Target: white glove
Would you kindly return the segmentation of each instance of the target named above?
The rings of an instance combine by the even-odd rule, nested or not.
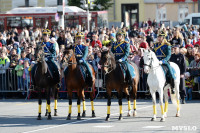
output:
[[[79,60],[79,63],[83,63],[83,60]]]
[[[164,63],[161,61],[159,61],[159,64],[162,65]]]
[[[122,62],[122,59],[119,59],[118,62]]]

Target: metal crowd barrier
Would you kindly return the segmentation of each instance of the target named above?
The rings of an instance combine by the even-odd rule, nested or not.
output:
[[[18,90],[18,81],[17,77],[16,72],[14,69],[10,68],[6,69],[0,69],[0,93],[4,94],[2,93],[15,92],[22,92],[25,96],[26,94],[26,100],[28,95],[29,95],[29,83],[31,83],[27,81],[29,81],[29,79],[24,80],[22,76],[22,80],[23,79],[21,83],[22,87],[20,89],[22,90]],[[25,82],[26,80],[27,82]]]
[[[103,74],[103,70],[102,69],[98,69],[96,76],[96,79],[95,86],[97,89],[97,93],[96,97],[98,97],[100,93],[105,93],[106,91],[105,79],[105,75]],[[138,87],[138,91],[136,92],[147,92],[147,88],[145,88],[141,87],[141,83],[142,83],[139,79]],[[140,69],[140,75],[143,74],[142,69]],[[111,91],[114,92],[118,92],[115,90]]]

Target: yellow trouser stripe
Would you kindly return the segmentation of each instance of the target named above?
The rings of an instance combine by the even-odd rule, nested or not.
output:
[[[107,106],[107,114],[110,114],[110,106]]]
[[[131,105],[129,100],[128,102],[128,111],[132,110],[131,109]]]
[[[39,111],[37,112],[41,113],[41,105],[39,105]]]
[[[85,101],[83,101],[83,111],[85,111],[86,110]]]
[[[164,115],[164,112],[163,105],[159,106],[161,107],[161,114]]]
[[[54,108],[55,109],[57,109],[57,100],[54,100],[55,105]]]
[[[177,109],[179,112],[180,109],[180,105],[179,107],[180,102],[181,101],[177,100]]]
[[[165,102],[165,107],[164,112],[167,112],[168,110],[168,102]]]
[[[122,105],[119,106],[120,110],[120,114],[124,113],[122,111]]]
[[[77,105],[78,107],[78,113],[81,113],[80,106],[81,105]]]
[[[69,112],[67,113],[71,114],[72,112],[72,105],[69,105]]]
[[[156,109],[156,105],[153,105],[153,114],[157,115],[155,114],[157,114]]]
[[[95,102],[91,101],[91,108],[93,112],[94,110],[94,103]]]
[[[134,100],[134,105],[133,109],[136,109],[136,100]]]
[[[48,105],[48,111],[50,114],[51,110],[50,105]]]
[[[46,110],[48,110],[48,105],[46,100]]]

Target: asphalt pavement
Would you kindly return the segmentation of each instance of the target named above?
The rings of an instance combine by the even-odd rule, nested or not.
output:
[[[111,118],[109,122],[105,121],[107,110],[106,99],[98,99],[94,101],[96,116],[95,118],[91,118],[91,111],[90,102],[88,98],[86,101],[86,107],[87,111],[86,113],[86,117],[80,120],[76,120],[77,112],[76,100],[73,100],[72,113],[72,120],[66,120],[68,112],[68,100],[58,100],[58,116],[52,116],[52,120],[47,120],[47,117],[44,116],[45,110],[45,101],[43,101],[42,108],[42,120],[37,120],[38,106],[37,100],[16,100],[14,99],[10,100],[0,100],[0,133],[65,133],[88,133],[92,132],[97,133],[103,132],[118,133],[130,133],[135,132],[150,133],[159,132],[157,133],[186,132],[191,132],[200,133],[200,100],[196,100],[190,101],[185,104],[181,104],[181,117],[175,117],[176,111],[176,107],[170,103],[169,106],[168,116],[165,122],[160,122],[161,111],[159,105],[157,105],[157,120],[152,122],[151,119],[153,111],[152,104],[151,100],[137,100],[137,117],[127,117],[127,111],[128,107],[126,99],[123,99],[123,118],[120,122],[118,119],[119,113],[119,108],[118,104],[117,99],[112,99],[111,114]],[[53,115],[53,109],[54,104],[52,99],[51,109]],[[133,102],[132,105],[133,108]]]

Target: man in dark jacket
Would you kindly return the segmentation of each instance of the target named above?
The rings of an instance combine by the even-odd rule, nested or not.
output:
[[[179,45],[175,45],[174,47],[174,51],[175,53],[171,55],[170,61],[175,63],[179,66],[180,72],[180,87],[179,85],[180,92],[180,96],[182,100],[182,104],[186,103],[185,102],[185,98],[186,94],[185,89],[185,79],[184,75],[186,71],[186,65],[184,57],[179,51]]]

